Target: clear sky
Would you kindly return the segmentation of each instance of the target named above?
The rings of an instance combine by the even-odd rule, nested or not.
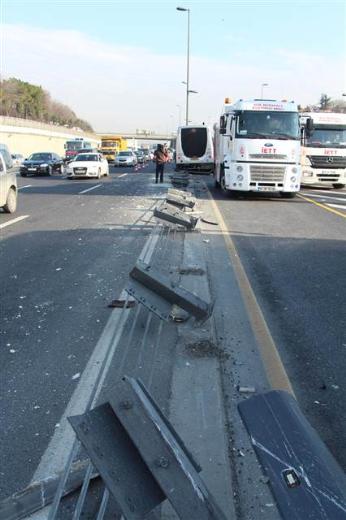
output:
[[[2,32],[2,77],[12,76],[40,85],[50,91],[53,97],[67,104],[81,117],[88,120],[97,131],[148,129],[159,131],[171,131],[184,120],[186,64],[187,13],[175,10],[178,5],[190,8],[191,24],[190,88],[199,92],[190,96],[190,119],[196,123],[205,122],[212,124],[217,120],[224,97],[239,98],[260,97],[262,83],[269,83],[264,89],[265,96],[274,99],[291,98],[302,104],[316,103],[322,92],[339,99],[346,90],[346,2],[334,0],[320,2],[315,0],[227,1],[176,1],[58,0],[3,0],[1,18]]]

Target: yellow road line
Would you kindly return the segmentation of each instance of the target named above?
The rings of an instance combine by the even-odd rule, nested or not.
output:
[[[259,346],[262,359],[269,383],[273,389],[285,390],[294,395],[293,389],[283,364],[260,307],[245,271],[235,246],[231,238],[230,233],[218,207],[209,190],[207,190],[208,196],[211,202],[225,242],[231,262],[235,272],[240,289],[247,311],[252,329]]]
[[[323,204],[304,196],[300,194],[297,196],[311,203],[324,209],[344,218],[346,218],[346,214],[340,212],[336,210],[326,206]]]

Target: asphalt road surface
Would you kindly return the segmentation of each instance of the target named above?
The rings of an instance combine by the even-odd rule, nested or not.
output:
[[[17,213],[12,215],[0,213],[0,226],[1,300],[0,317],[1,365],[0,369],[1,393],[0,397],[1,447],[0,494],[2,498],[24,488],[30,481],[69,401],[90,356],[111,313],[108,304],[119,296],[127,281],[129,271],[136,260],[151,230],[152,224],[148,224],[157,191],[147,167],[137,172],[132,168],[111,168],[110,178],[69,180],[62,176],[18,178],[19,193]]]
[[[293,200],[251,194],[237,199],[231,198],[213,187],[213,182],[209,179],[208,184],[225,221],[275,342],[289,378],[302,409],[328,446],[342,467],[346,470],[346,321],[345,301],[346,277],[346,190],[305,189]]]

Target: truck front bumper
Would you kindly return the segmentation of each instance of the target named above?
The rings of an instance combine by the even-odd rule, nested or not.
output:
[[[285,164],[277,163],[273,164],[263,163],[259,163],[231,162],[229,168],[225,167],[225,180],[226,188],[230,190],[262,192],[262,191],[275,192],[298,192],[300,188],[301,167],[297,164]]]

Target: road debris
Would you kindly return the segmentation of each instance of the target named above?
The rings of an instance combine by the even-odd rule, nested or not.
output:
[[[134,300],[128,300],[128,301],[121,299],[114,299],[116,300],[112,300],[110,304],[108,304],[108,307],[111,308],[134,308],[136,305],[136,301]]]

